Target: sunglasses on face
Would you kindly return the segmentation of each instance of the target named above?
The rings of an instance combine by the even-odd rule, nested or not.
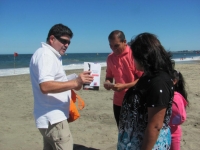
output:
[[[68,44],[69,46],[71,42],[69,41],[71,40],[64,39],[57,36],[54,36],[58,41],[64,45]]]

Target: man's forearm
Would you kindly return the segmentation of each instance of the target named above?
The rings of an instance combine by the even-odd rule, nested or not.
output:
[[[40,86],[41,91],[43,94],[54,93],[58,93],[62,92],[76,88],[78,88],[78,85],[76,80],[72,80],[64,82],[50,81],[41,83]]]

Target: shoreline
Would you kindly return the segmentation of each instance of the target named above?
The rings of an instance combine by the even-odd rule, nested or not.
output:
[[[0,77],[7,76],[12,76],[21,75],[30,74],[29,67],[25,67],[27,68],[12,68],[4,69],[0,69]],[[83,66],[84,68],[83,64],[80,65],[75,68],[72,68],[70,64],[70,68],[68,65],[64,65],[63,67],[65,71],[78,70],[83,70]],[[103,69],[103,67],[106,67],[105,63],[100,63]]]
[[[2,129],[0,132],[0,149],[10,150],[17,149],[24,150],[32,148],[34,150],[42,149],[42,137],[35,125],[33,115],[33,97],[29,74],[22,74],[24,75],[6,76],[0,77],[0,104],[0,125]],[[69,124],[74,141],[75,146],[74,150],[116,150],[117,136],[118,132],[114,118],[113,113],[112,105],[113,91],[108,91],[104,89],[103,84],[105,77],[106,67],[102,67],[101,72],[101,83],[99,91],[85,90],[81,90],[76,92],[82,97],[85,102],[85,108],[80,111],[81,117],[77,120]],[[187,64],[182,64],[176,63],[174,68],[182,73],[186,81],[186,87],[188,94],[188,98],[191,106],[187,108],[187,119],[182,126],[183,136],[181,140],[181,150],[195,149],[199,149],[200,145],[199,141],[200,135],[200,105],[199,101],[200,97],[200,92],[199,88],[200,82],[199,78],[200,74],[200,67],[199,63]],[[66,70],[67,75],[74,73],[78,74],[84,70],[82,69],[75,70]]]
[[[21,75],[30,74],[29,69],[29,67],[25,67],[27,68],[12,68],[4,69],[0,69],[0,77],[7,76],[12,76]],[[200,58],[199,60],[195,60],[189,61],[187,60],[175,61],[176,64],[200,64]],[[76,68],[72,68],[73,65],[70,65],[70,67],[67,65],[63,65],[64,70],[66,71],[70,71],[70,72],[74,70],[80,70],[82,69],[83,71],[83,64],[80,65]],[[100,63],[102,67],[102,68],[106,67],[106,63]]]

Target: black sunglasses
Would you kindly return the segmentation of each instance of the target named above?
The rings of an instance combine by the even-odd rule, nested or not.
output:
[[[61,38],[57,36],[54,36],[59,42],[65,45],[68,44],[69,46],[71,42],[68,40]]]

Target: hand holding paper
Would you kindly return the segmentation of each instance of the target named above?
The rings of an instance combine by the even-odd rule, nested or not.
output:
[[[77,81],[78,82],[82,84],[87,83],[89,83],[93,82],[94,78],[92,75],[89,74],[92,72],[89,71],[85,71],[80,74],[79,75],[76,79]]]

